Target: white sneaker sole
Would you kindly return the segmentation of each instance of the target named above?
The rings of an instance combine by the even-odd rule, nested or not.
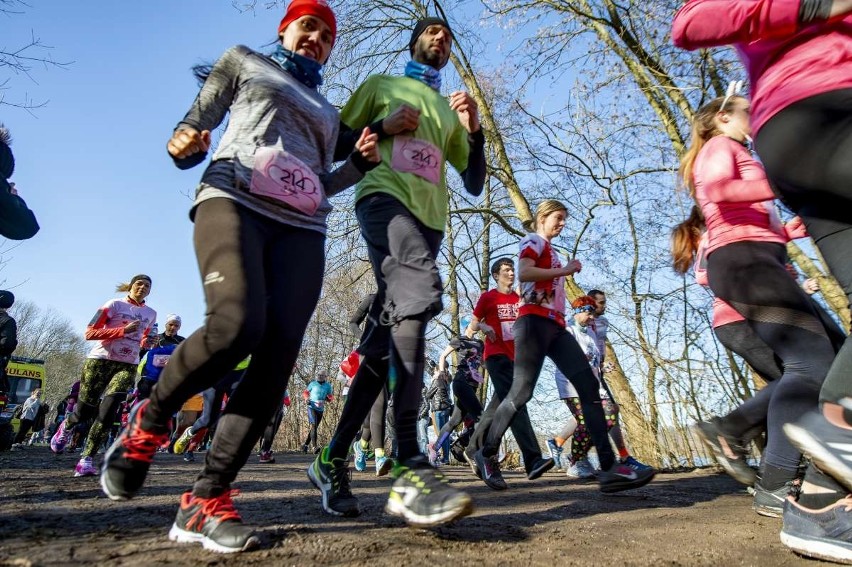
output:
[[[241,548],[234,548],[221,545],[201,534],[186,531],[174,524],[173,524],[168,534],[169,540],[179,543],[201,543],[202,547],[207,550],[219,553],[235,553],[249,550],[255,548],[261,543],[257,536],[251,536]]]
[[[416,513],[397,500],[389,498],[385,507],[385,512],[391,515],[403,518],[410,526],[424,528],[440,526],[469,515],[473,512],[474,508],[472,499],[466,495],[462,495],[464,498],[459,498],[457,503],[453,507],[438,513],[427,515],[421,515]]]
[[[797,553],[809,557],[845,564],[852,564],[852,551],[847,547],[833,544],[826,541],[821,541],[806,539],[787,534],[782,531],[780,534],[780,539],[783,544]]]

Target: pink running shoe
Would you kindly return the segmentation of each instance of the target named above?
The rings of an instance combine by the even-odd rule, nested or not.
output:
[[[52,452],[58,454],[63,452],[66,446],[70,441],[73,433],[73,426],[70,430],[66,431],[66,426],[67,420],[63,420],[60,424],[52,438],[51,437],[50,446]]]
[[[428,460],[431,465],[436,468],[440,466],[440,462],[438,454],[436,449],[433,443],[429,443],[427,446]]]
[[[94,465],[91,457],[84,457],[76,464],[74,477],[94,476],[98,475],[99,471]]]

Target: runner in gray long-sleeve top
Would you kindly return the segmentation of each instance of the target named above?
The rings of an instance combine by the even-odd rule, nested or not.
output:
[[[324,0],[292,0],[279,27],[281,43],[269,58],[242,47],[230,48],[210,71],[199,95],[167,145],[179,167],[201,162],[210,144],[210,132],[229,114],[229,124],[200,184],[193,209],[196,251],[208,304],[204,326],[186,339],[171,357],[149,399],[136,406],[125,431],[107,453],[101,483],[110,499],[130,499],[141,487],[156,449],[168,436],[167,420],[191,395],[212,386],[249,353],[252,361],[221,417],[203,469],[190,492],[185,492],[169,536],[172,541],[202,543],[205,548],[219,552],[238,552],[260,543],[250,527],[244,526],[231,501],[231,486],[284,396],[307,325],[319,297],[324,269],[325,218],[331,209],[326,197],[344,188],[380,161],[375,136],[363,128],[355,145],[358,149],[339,170],[331,171],[339,136],[338,112],[315,90],[321,79],[319,71],[329,54],[336,34],[335,16]]]

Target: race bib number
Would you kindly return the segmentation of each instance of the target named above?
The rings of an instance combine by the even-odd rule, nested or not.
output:
[[[411,137],[394,136],[391,165],[394,170],[414,174],[434,184],[439,184],[441,174],[442,152],[438,147],[426,141]]]
[[[281,201],[296,210],[311,216],[315,213],[322,199],[322,187],[319,178],[305,163],[283,150],[267,147],[260,147],[256,152],[250,186],[250,193]]]
[[[154,355],[152,359],[152,363],[154,367],[161,368],[165,367],[171,355],[166,355],[160,354],[158,355]]]
[[[504,342],[513,341],[514,339],[513,329],[515,321],[500,321],[502,337]]]

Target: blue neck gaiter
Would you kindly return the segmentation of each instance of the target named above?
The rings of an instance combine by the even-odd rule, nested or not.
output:
[[[270,55],[270,58],[280,65],[282,69],[288,72],[297,80],[309,88],[315,88],[323,83],[321,72],[323,65],[316,61],[298,54],[285,48],[280,44],[276,46],[276,51]]]
[[[440,90],[441,84],[441,76],[439,71],[428,65],[411,60],[407,64],[405,70],[405,76],[418,80],[422,82],[436,90]]]

